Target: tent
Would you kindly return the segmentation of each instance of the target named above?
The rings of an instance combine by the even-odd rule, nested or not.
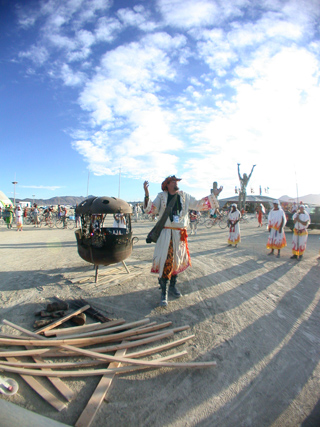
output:
[[[273,202],[274,198],[269,197],[265,196],[255,195],[247,195],[246,198],[246,204],[249,208],[248,210],[252,212],[254,212],[254,211],[258,204],[262,203],[265,207],[269,207],[272,208],[273,206]],[[218,199],[219,204],[220,208],[223,208],[226,204],[230,204],[235,203],[238,205],[239,200],[239,196],[238,195],[234,195],[234,196],[227,198],[222,199]]]
[[[12,206],[13,204],[11,200],[1,191],[0,192],[0,207],[2,207],[2,208],[6,206],[6,205],[10,205]]]

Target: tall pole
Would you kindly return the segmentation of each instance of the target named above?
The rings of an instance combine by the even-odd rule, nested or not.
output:
[[[118,198],[120,198],[120,193],[121,179],[121,168],[120,166],[119,173],[119,179],[118,194]]]
[[[18,182],[17,181],[13,181],[12,183],[14,186],[14,208],[15,206],[15,187]]]

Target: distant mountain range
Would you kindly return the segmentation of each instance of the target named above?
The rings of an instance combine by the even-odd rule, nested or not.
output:
[[[24,199],[17,199],[17,201],[24,202],[28,202],[35,203],[39,206],[64,205],[76,206],[75,205],[80,203],[87,198],[91,197],[95,197],[91,195],[87,197],[79,196],[80,197],[74,196],[53,197],[49,199],[32,199],[28,198]]]
[[[299,202],[301,201],[304,203],[318,205],[320,205],[320,194],[308,194],[310,195],[300,196],[299,197]],[[279,198],[279,200],[285,202],[292,202],[297,200],[297,197],[290,197],[286,195],[283,196]]]
[[[59,204],[62,205],[69,205],[74,206],[80,203],[87,198],[95,196],[91,195],[87,197],[79,196],[80,197],[75,196],[71,196],[55,197],[48,199],[32,199],[28,198],[24,199],[19,199],[19,201],[26,202],[36,203],[40,206],[49,206],[53,205],[54,206]],[[320,194],[311,194],[304,196],[299,196],[299,202],[302,201],[305,203],[310,204],[320,205]],[[279,198],[280,201],[285,202],[291,202],[296,201],[296,197],[292,197],[285,195]]]
[[[80,196],[69,196],[55,197],[48,199],[32,199],[28,198],[24,199],[16,199],[17,202],[28,202],[35,203],[39,206],[53,206],[60,205],[65,206],[67,205],[74,206],[77,204],[79,204],[84,200],[91,197],[96,197],[92,195],[90,195],[86,197]]]

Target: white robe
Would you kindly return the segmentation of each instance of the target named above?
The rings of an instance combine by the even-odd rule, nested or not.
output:
[[[171,222],[170,217],[166,220],[165,227],[161,232],[155,247],[151,272],[158,274],[161,278],[167,257],[171,238],[173,243],[173,270],[172,274],[175,275],[183,271],[191,265],[191,261],[189,251],[186,231],[189,221],[189,210],[204,211],[219,207],[217,200],[213,194],[210,195],[198,201],[190,195],[182,191],[178,191],[180,198],[182,210],[179,214],[178,222]],[[153,202],[149,201],[148,205],[144,211],[148,214],[158,214],[160,218],[163,214],[167,205],[168,193],[169,192],[165,191],[158,194],[156,198]]]
[[[236,212],[230,212],[228,216],[228,218],[231,223],[229,230],[228,244],[235,245],[236,245],[241,241],[240,232],[240,224],[238,221],[235,225],[234,222],[240,219],[241,215],[239,210],[234,211]]]
[[[286,223],[286,217],[284,212],[280,207],[278,210],[272,209],[269,214],[268,217],[269,236],[267,244],[267,249],[277,249],[279,250],[286,246],[287,246],[286,238],[284,230],[284,227]],[[282,231],[280,234],[279,230],[282,222]]]
[[[300,221],[307,222],[306,226],[296,221],[293,232],[292,245],[292,253],[295,255],[299,256],[303,254],[306,248],[308,236],[307,228],[310,222],[310,217],[309,215],[305,210],[303,214],[298,212],[293,215],[293,220],[299,217]]]

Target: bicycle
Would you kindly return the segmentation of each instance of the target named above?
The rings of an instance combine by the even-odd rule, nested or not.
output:
[[[59,217],[55,222],[55,226],[60,229],[64,228],[64,229],[68,228],[69,229],[74,229],[76,224],[75,225],[75,220],[70,217]]]
[[[249,220],[247,216],[241,216],[240,220],[239,221],[246,224],[249,223]]]

